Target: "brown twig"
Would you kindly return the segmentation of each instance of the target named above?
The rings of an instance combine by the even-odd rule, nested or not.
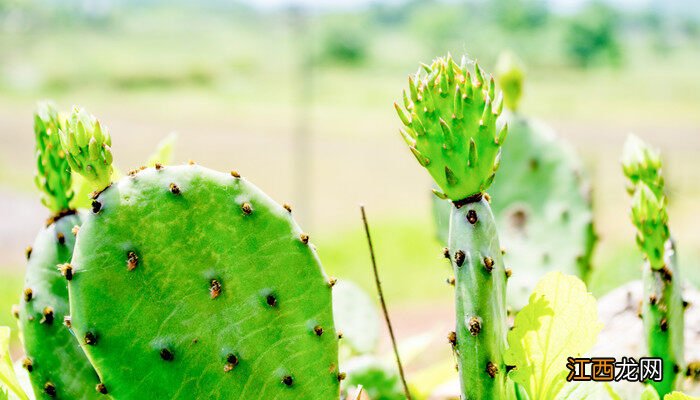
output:
[[[377,289],[383,313],[388,329],[400,376],[407,400],[412,400],[412,399],[405,376],[396,341],[383,293],[378,271],[367,219],[364,206],[361,205],[360,208],[365,231],[370,253],[372,266],[375,280],[375,284]]]

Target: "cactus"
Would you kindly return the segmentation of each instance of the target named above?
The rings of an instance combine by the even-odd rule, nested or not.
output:
[[[42,194],[42,202],[53,214],[46,226],[39,233],[33,245],[27,252],[28,260],[24,288],[16,314],[22,335],[26,357],[22,363],[29,373],[30,380],[37,398],[75,399],[97,397],[95,387],[100,381],[79,345],[63,322],[65,316],[69,314],[67,285],[58,269],[71,260],[75,238],[73,229],[82,222],[80,215],[68,207],[73,195],[71,189],[71,171],[60,145],[58,129],[60,124],[59,115],[51,103],[41,103],[35,116],[35,125],[37,156],[37,173],[35,181]]]
[[[507,125],[498,130],[496,121],[502,109],[501,96],[497,100],[494,79],[488,79],[478,65],[474,64],[474,76],[469,71],[465,57],[459,66],[450,56],[434,60],[431,66],[423,65],[424,74],[419,70],[415,76],[409,77],[409,92],[404,91],[403,106],[394,105],[405,127],[399,131],[419,163],[428,170],[441,191],[434,191],[438,197],[450,199],[452,203],[448,249],[455,275],[457,327],[455,333],[450,336],[458,362],[463,399],[501,399],[506,397],[506,367],[502,358],[506,347],[506,273],[503,263],[494,218],[484,192],[493,181],[500,161],[500,149],[508,131]]]
[[[684,368],[684,307],[681,295],[681,282],[677,264],[675,247],[668,228],[667,199],[664,193],[664,183],[661,173],[662,164],[659,154],[635,136],[630,136],[625,145],[622,164],[624,173],[629,181],[628,190],[632,195],[631,219],[637,230],[636,241],[645,258],[643,271],[644,293],[642,308],[642,314],[649,356],[663,358],[663,381],[650,383],[662,397],[673,391]]]
[[[501,174],[508,177],[507,181],[495,181],[488,191],[492,198],[491,205],[505,252],[504,259],[506,266],[517,265],[517,269],[508,282],[507,297],[509,306],[517,311],[527,304],[531,292],[540,278],[550,271],[555,270],[578,276],[585,280],[590,270],[590,262],[595,241],[592,208],[588,189],[589,185],[582,173],[578,157],[570,146],[558,137],[552,129],[540,121],[522,115],[517,109],[523,88],[523,72],[519,62],[511,53],[505,53],[499,59],[497,70],[498,83],[503,88],[506,110],[501,117],[509,122],[509,145],[502,150]],[[446,243],[446,223],[449,213],[449,204],[436,199],[433,205],[434,215],[438,225],[439,238]]]
[[[102,380],[101,390],[118,399],[164,398],[173,399],[205,398],[218,399],[338,399],[340,381],[344,376],[338,369],[338,340],[332,317],[331,290],[333,280],[326,279],[309,238],[292,219],[290,206],[279,206],[235,171],[227,175],[197,165],[161,166],[134,171],[112,185],[102,178],[112,162],[107,141],[96,137],[106,132],[94,118],[76,109],[70,127],[62,133],[63,144],[70,149],[73,168],[97,185],[92,210],[79,231],[68,278],[72,329]]]

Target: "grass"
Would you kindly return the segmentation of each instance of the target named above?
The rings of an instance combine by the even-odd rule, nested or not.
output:
[[[0,326],[9,326],[12,330],[11,347],[16,348],[19,344],[19,339],[17,335],[17,326],[16,321],[11,312],[12,305],[17,304],[19,300],[21,292],[23,277],[21,273],[8,271],[17,271],[17,269],[5,268],[0,268]]]

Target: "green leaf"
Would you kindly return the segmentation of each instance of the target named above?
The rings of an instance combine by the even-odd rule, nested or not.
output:
[[[343,332],[343,339],[340,343],[343,347],[348,346],[350,355],[375,353],[377,347],[380,333],[379,316],[377,309],[368,294],[352,282],[347,280],[339,280],[333,288],[333,312],[336,329]]]
[[[169,164],[173,157],[174,150],[175,144],[177,140],[177,133],[171,133],[159,142],[155,151],[155,152],[151,154],[146,165],[152,168],[156,163],[165,164]]]
[[[564,386],[569,371],[566,367],[568,357],[578,357],[587,352],[593,346],[602,327],[598,317],[596,300],[588,291],[585,285],[580,279],[557,272],[551,272],[540,280],[530,298],[529,303],[516,315],[514,327],[508,334],[509,349],[506,353],[506,364],[515,366],[508,376],[524,388],[530,399],[546,400],[555,399]]]
[[[617,394],[609,383],[605,382],[598,382],[588,381],[586,382],[574,382],[566,383],[557,397],[558,400],[622,400],[622,398]],[[651,399],[646,399],[642,398],[642,400],[653,400]]]
[[[664,396],[664,400],[696,400],[700,399],[700,398],[694,396],[690,396],[683,393],[679,392],[676,391],[671,393]]]
[[[650,385],[646,385],[645,388],[640,397],[640,400],[660,400],[659,394],[658,393],[654,387]]]
[[[12,361],[9,352],[10,328],[2,326],[0,329],[0,399],[4,399],[13,398],[12,395],[19,399],[24,400],[29,399],[23,391],[16,377]]]

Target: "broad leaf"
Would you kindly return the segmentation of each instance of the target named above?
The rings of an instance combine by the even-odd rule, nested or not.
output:
[[[690,396],[680,392],[673,392],[673,393],[665,395],[663,400],[696,400],[700,399],[700,398],[694,396]]]
[[[579,357],[588,351],[594,344],[602,326],[598,318],[597,305],[594,297],[588,292],[584,283],[580,279],[557,272],[551,272],[542,278],[529,299],[529,303],[516,315],[514,327],[508,334],[509,349],[506,353],[506,364],[516,366],[508,375],[513,381],[522,385],[530,399],[546,400],[555,399],[564,386],[569,371],[566,367],[568,357]]]
[[[10,327],[0,327],[0,399],[11,399],[15,398],[23,400],[27,399],[26,395],[23,391],[16,377],[12,361],[9,353]]]

